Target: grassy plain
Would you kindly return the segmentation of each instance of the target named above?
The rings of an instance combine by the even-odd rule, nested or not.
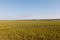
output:
[[[42,20],[41,21],[39,20],[18,20],[16,21],[0,21],[0,40],[60,40],[60,21],[53,20],[49,21],[44,20],[46,21]]]

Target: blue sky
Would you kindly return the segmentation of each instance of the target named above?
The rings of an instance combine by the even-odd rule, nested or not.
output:
[[[23,19],[52,19],[55,18],[53,19],[58,18],[56,19],[60,18],[60,0],[0,0],[0,20],[10,20]]]

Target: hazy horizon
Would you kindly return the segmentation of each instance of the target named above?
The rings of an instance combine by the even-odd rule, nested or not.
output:
[[[0,20],[21,20],[24,19],[22,20],[27,19],[60,19],[60,0],[0,0]]]

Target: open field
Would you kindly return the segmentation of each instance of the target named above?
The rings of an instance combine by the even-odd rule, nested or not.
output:
[[[43,20],[39,21],[41,20],[24,20],[26,21],[22,20],[19,20],[15,21],[0,21],[0,40],[60,40],[60,21],[52,20],[53,21],[49,20],[51,21],[47,21],[45,20],[46,21]]]

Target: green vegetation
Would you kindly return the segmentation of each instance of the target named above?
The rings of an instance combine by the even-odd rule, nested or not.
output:
[[[24,20],[26,21],[22,20],[24,21],[20,20],[21,21],[17,20],[19,21],[0,21],[0,40],[60,40],[60,21],[53,21],[55,20],[51,21],[48,21],[44,20],[46,21],[42,20],[41,21],[39,20]]]

